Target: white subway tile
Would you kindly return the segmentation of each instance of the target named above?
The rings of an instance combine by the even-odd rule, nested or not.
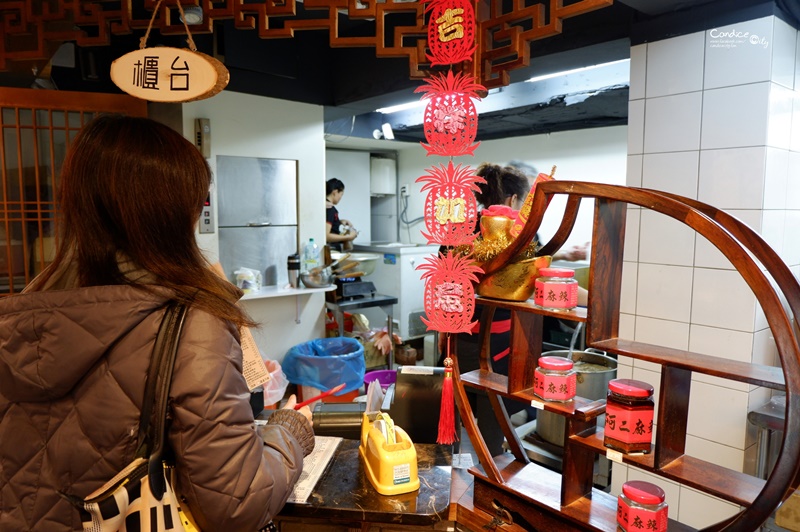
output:
[[[623,261],[623,267],[621,284],[620,305],[620,311],[629,314],[636,314],[636,309],[637,278],[638,264],[635,262]]]
[[[628,119],[628,153],[630,155],[643,153],[645,127],[645,100],[634,100],[629,102]]]
[[[687,426],[687,433],[697,437],[724,444],[742,450],[745,446],[748,405],[748,393],[727,388],[707,384],[693,380]]]
[[[773,23],[773,39],[769,46],[772,56],[771,80],[789,89],[795,88],[794,82],[796,55],[797,30],[779,18],[775,17]]]
[[[780,255],[782,259],[786,260],[783,252],[786,233],[786,211],[780,210],[766,210],[762,212],[762,227],[761,236],[767,243],[771,247]],[[793,239],[797,240],[797,228],[790,229]]]
[[[791,132],[789,149],[793,152],[797,152],[800,151],[800,94],[796,89],[793,94],[792,105]]]
[[[755,326],[756,298],[740,274],[735,271],[694,268],[694,283],[691,301],[692,310],[690,323],[715,327],[732,329],[747,332],[754,332]]]
[[[787,264],[791,266],[800,264],[800,235],[797,234],[800,229],[800,210],[787,210],[785,213],[785,234],[788,236],[784,240],[782,256]]]
[[[680,222],[655,211],[643,210],[641,216],[639,246],[639,261],[643,262],[681,266],[692,266],[694,261],[695,230]]]
[[[644,133],[644,153],[653,153],[696,150],[700,145],[700,132],[703,92],[694,92],[656,98],[647,98],[646,103]]]
[[[647,50],[647,64],[646,97],[650,98],[703,90],[703,73],[705,36],[703,32],[695,33],[649,43]]]
[[[769,109],[769,90],[772,83],[764,82],[704,91],[702,107],[702,135],[700,145],[703,150],[711,149],[756,146],[766,145]],[[693,128],[689,129],[687,135],[693,135]],[[690,122],[690,128],[695,124]]]
[[[637,287],[637,315],[676,321],[689,322],[691,299],[693,269],[686,267],[641,263],[639,267]]]
[[[633,339],[635,336],[635,316],[627,313],[620,313],[619,329],[618,333],[620,338]],[[617,359],[619,364],[627,363],[629,365],[633,365],[632,358],[621,356]],[[628,362],[623,362],[624,359]]]
[[[768,114],[767,145],[788,150],[791,145],[791,136],[793,105],[795,94],[793,90],[774,83],[770,86]]]
[[[680,522],[699,530],[708,527],[735,515],[741,510],[738,506],[682,485],[680,492],[679,510],[677,518]]]
[[[729,269],[733,269],[731,262],[714,246],[704,237],[698,235],[696,239],[695,266],[703,268]],[[741,221],[760,234],[761,222],[761,210],[726,210],[727,213],[737,218]]]
[[[705,32],[706,38],[704,89],[739,85],[770,80],[772,48],[768,45],[773,39],[773,17],[765,17],[760,19],[747,21],[712,29]],[[762,38],[767,40],[767,46],[763,44]]]
[[[638,261],[639,245],[640,217],[643,209],[629,205],[626,214],[626,227],[624,241],[623,260],[628,261]]]
[[[643,470],[636,468],[630,468],[628,475],[628,481],[642,481],[657,485],[665,491],[665,501],[668,506],[668,517],[671,519],[677,519],[680,494],[680,484],[677,483],[660,476],[651,474]]]
[[[689,323],[678,322],[642,317],[637,317],[636,322],[636,332],[635,341],[675,349],[686,350],[689,342]],[[639,360],[633,365],[637,368],[647,369],[654,372],[660,372],[660,365],[655,363]]]
[[[686,151],[684,152],[677,152],[654,154],[646,154],[643,159],[642,174],[641,182],[643,187],[669,192],[697,200],[700,151]]]
[[[761,209],[763,204],[764,177],[766,161],[766,147],[757,147],[709,150],[700,151],[699,189],[698,199],[715,207],[723,209]]]
[[[786,209],[800,209],[800,152],[790,151],[788,165],[787,176]],[[800,122],[798,122],[798,138],[800,138]],[[797,102],[800,103],[800,98]]]
[[[693,457],[740,472],[743,471],[745,451],[728,446],[723,443],[716,442],[693,436],[687,436],[686,447],[686,454]]]
[[[767,328],[755,332],[753,336],[752,353],[752,362],[758,364],[780,367],[780,361],[777,346],[771,329]]]
[[[690,351],[720,358],[720,362],[730,360],[750,363],[752,356],[753,333],[749,333],[721,328],[692,325],[690,331],[689,347]],[[716,377],[702,373],[696,372],[692,375],[694,381],[732,389],[743,392],[747,392],[751,389],[748,384]]]
[[[642,187],[642,173],[643,155],[640,154],[636,155],[627,155],[626,178],[626,186],[631,187]]]
[[[770,147],[766,148],[766,156],[763,209],[785,209],[788,184],[788,174],[789,154],[788,150]]]
[[[643,99],[645,96],[646,81],[647,63],[647,44],[632,46],[630,50],[630,71],[629,100]]]

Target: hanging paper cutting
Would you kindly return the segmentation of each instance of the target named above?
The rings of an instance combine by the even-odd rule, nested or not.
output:
[[[474,78],[465,74],[448,71],[446,75],[441,73],[426,80],[426,84],[417,88],[414,92],[424,92],[422,99],[428,99],[423,118],[424,132],[428,144],[421,143],[430,155],[448,156],[453,157],[471,155],[480,143],[473,144],[477,134],[478,116],[473,99],[480,100],[478,93],[486,90],[483,86],[474,82]]]
[[[475,27],[475,15],[472,2],[468,0],[430,0],[426,9],[431,13],[428,24],[428,46],[430,53],[426,54],[427,59],[431,62],[431,66],[453,64],[471,59],[476,46],[474,37]]]
[[[471,167],[454,166],[451,160],[446,167],[442,165],[428,169],[428,174],[420,177],[415,181],[425,183],[420,190],[428,191],[424,208],[424,216],[427,233],[421,232],[430,244],[438,244],[446,246],[457,246],[471,242],[475,237],[475,222],[478,216],[476,199],[474,193],[480,190],[476,183],[485,183],[484,179],[474,174]]]
[[[429,329],[445,333],[469,333],[478,321],[470,321],[473,315],[475,303],[473,284],[478,282],[477,274],[482,273],[481,269],[474,264],[470,258],[456,255],[449,251],[445,254],[428,258],[416,269],[424,271],[421,277],[425,282],[424,301],[425,317],[420,318]]]

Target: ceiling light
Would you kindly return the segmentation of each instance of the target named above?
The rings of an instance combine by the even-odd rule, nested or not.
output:
[[[389,114],[401,111],[415,108],[423,106],[427,103],[425,100],[414,100],[416,101],[409,102],[402,104],[381,108],[375,110],[375,112],[385,114]]]
[[[182,19],[188,25],[194,25],[201,24],[203,20],[203,11],[202,7],[198,6],[189,6],[183,8],[184,16]]]
[[[524,81],[528,82],[535,82],[554,78],[590,70],[628,62],[631,60],[629,58],[615,61],[589,66],[563,71],[555,73],[532,77]]]

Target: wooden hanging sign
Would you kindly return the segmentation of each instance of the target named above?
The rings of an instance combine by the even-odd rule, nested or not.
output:
[[[186,102],[208,98],[222,91],[229,82],[230,76],[225,66],[218,60],[205,54],[187,49],[168,47],[151,47],[133,51],[113,61],[110,70],[111,79],[117,87],[134,97],[155,102]]]

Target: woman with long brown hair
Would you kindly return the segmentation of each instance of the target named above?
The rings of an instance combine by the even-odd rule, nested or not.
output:
[[[301,472],[303,455],[314,448],[309,409],[294,411],[294,398],[263,427],[256,429],[242,368],[239,327],[254,324],[236,304],[241,292],[213,272],[196,243],[196,226],[211,183],[211,171],[199,151],[179,134],[154,120],[103,115],[86,125],[72,143],[62,169],[60,195],[62,229],[54,262],[21,294],[0,299],[0,531],[81,529],[80,518],[65,496],[83,498],[107,482],[133,459],[138,447],[137,432],[151,350],[167,304],[174,299],[189,305],[177,354],[169,396],[168,444],[175,460],[176,486],[201,530],[255,531],[266,525],[282,507]]]

